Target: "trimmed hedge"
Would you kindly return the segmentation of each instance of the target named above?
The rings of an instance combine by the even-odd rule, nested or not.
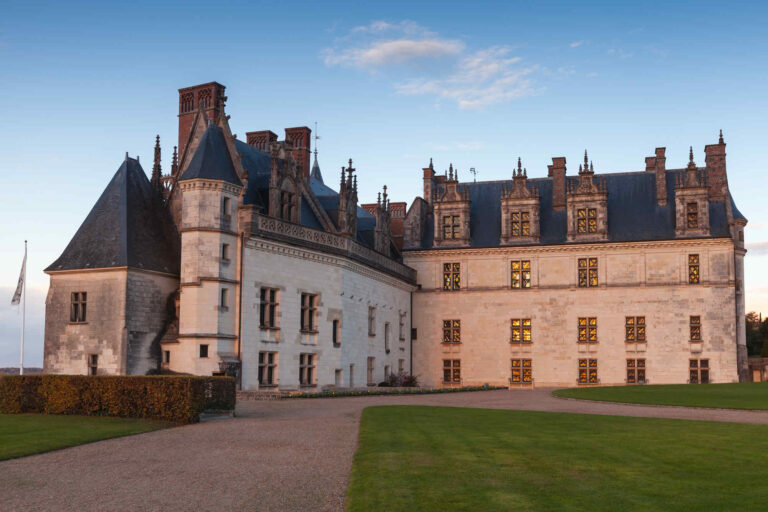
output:
[[[235,405],[235,379],[226,377],[166,376],[94,376],[46,375],[30,375],[26,376],[7,376],[0,378],[0,414],[33,413],[112,416],[130,418],[154,419],[178,423],[191,423],[199,421],[199,414],[206,410],[232,410]]]
[[[404,388],[387,390],[387,389],[348,391],[327,391],[308,393],[302,392],[286,394],[284,398],[321,398],[340,397],[363,396],[390,395],[427,394],[485,391],[491,390],[508,389],[507,387],[493,386],[468,386],[466,387],[432,388]]]

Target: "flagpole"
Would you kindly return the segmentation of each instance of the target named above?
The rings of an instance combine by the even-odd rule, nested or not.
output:
[[[23,276],[22,301],[21,309],[22,315],[21,335],[20,350],[20,363],[19,374],[23,376],[24,368],[24,345],[25,323],[25,313],[26,291],[26,265],[24,265]],[[26,264],[27,252],[27,242],[25,239],[25,253],[24,260]]]

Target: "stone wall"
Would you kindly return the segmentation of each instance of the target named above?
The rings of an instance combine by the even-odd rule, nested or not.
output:
[[[441,386],[443,359],[461,359],[463,385],[506,385],[511,373],[510,358],[532,358],[535,385],[570,386],[577,384],[578,358],[597,358],[600,384],[625,384],[627,358],[646,358],[646,378],[650,384],[687,383],[689,358],[709,358],[711,382],[733,382],[738,380],[737,343],[733,242],[729,239],[661,242],[437,251],[406,251],[404,262],[417,270],[420,290],[414,293],[413,308],[417,338],[413,344],[415,372],[423,385]],[[599,287],[578,288],[578,258],[598,257]],[[531,260],[531,289],[511,289],[511,260]],[[626,316],[644,316],[647,326],[647,343],[625,343],[625,320]],[[441,291],[443,262],[461,263],[462,291]],[[578,317],[598,317],[598,344],[578,344]],[[511,343],[511,318],[532,319],[532,344]],[[442,344],[442,320],[461,319],[462,344]],[[700,254],[701,284],[688,284],[687,255]],[[691,315],[701,316],[703,343],[690,343],[689,322]]]
[[[384,379],[385,365],[396,373],[400,359],[408,372],[410,360],[410,292],[413,286],[347,258],[252,236],[246,244],[243,299],[242,352],[242,390],[258,390],[258,363],[260,351],[278,352],[277,382],[281,390],[299,389],[299,362],[301,353],[311,353],[317,356],[316,390],[326,386],[357,387],[367,385],[367,357],[375,357],[375,383]],[[279,330],[260,329],[260,287],[279,289],[277,321]],[[316,334],[300,333],[301,293],[315,294],[319,297]],[[376,307],[376,334],[369,337],[368,326],[369,307]],[[341,333],[339,347],[332,344],[332,320],[339,320]],[[384,323],[389,323],[389,354],[385,350]],[[399,339],[400,313],[404,313],[404,339]],[[349,375],[352,364],[352,383]]]
[[[103,375],[125,374],[126,370],[126,342],[125,323],[127,270],[123,269],[51,273],[49,290],[46,301],[46,316],[44,354],[44,372],[54,374],[88,374],[88,359],[91,354],[98,354],[98,374]],[[70,322],[71,296],[73,292],[87,292],[87,309],[86,320],[83,324]]]

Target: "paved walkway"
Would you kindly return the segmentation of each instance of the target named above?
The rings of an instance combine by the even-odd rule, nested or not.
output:
[[[249,510],[314,512],[343,510],[344,495],[356,445],[361,409],[374,405],[425,405],[528,410],[757,423],[768,424],[768,411],[758,412],[630,405],[557,399],[547,389],[407,396],[389,396],[249,402],[238,403],[238,418],[213,421],[100,442],[0,463],[0,509],[4,511],[128,511]]]

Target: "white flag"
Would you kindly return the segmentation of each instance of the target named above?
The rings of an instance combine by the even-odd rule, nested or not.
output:
[[[25,247],[25,253],[21,271],[18,282],[17,288],[13,296],[11,304],[13,305],[17,305],[20,303],[21,295],[23,291],[25,284],[24,282],[25,278],[25,271],[27,256]]]

